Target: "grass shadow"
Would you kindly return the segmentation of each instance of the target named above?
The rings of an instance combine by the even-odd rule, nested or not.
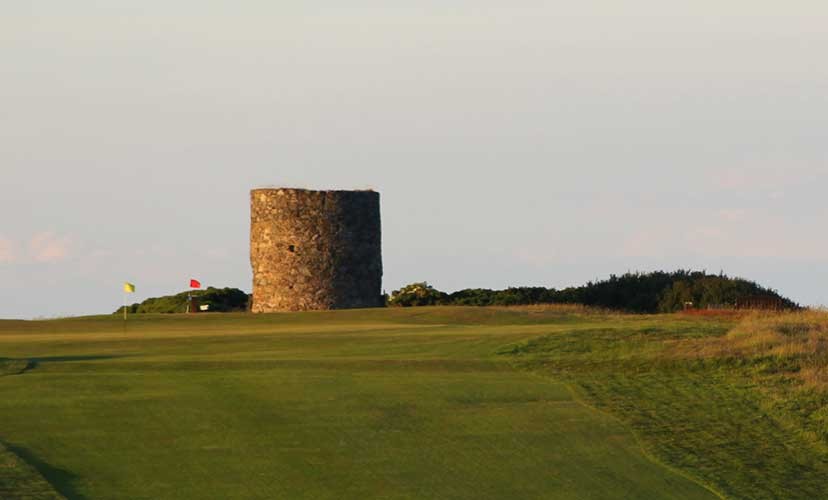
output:
[[[34,367],[34,365],[29,359],[0,358],[0,377],[6,376],[19,375]]]
[[[4,442],[0,442],[9,451],[15,455],[37,471],[59,494],[64,496],[68,500],[89,500],[89,498],[78,491],[76,486],[79,476],[69,471],[55,467],[38,458],[35,454],[25,448]]]
[[[34,357],[28,358],[29,362],[33,363],[36,365],[42,363],[55,363],[64,362],[89,361],[115,359],[129,357],[129,355],[76,355],[74,356],[60,356],[38,357]]]
[[[36,369],[41,363],[53,363],[83,361],[105,360],[129,357],[128,355],[77,355],[75,356],[59,356],[43,357],[21,358],[4,358],[0,357],[0,376],[5,375],[21,375],[27,372]]]

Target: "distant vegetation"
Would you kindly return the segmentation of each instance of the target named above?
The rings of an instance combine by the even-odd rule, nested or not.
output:
[[[549,304],[578,304],[636,313],[675,312],[689,307],[696,309],[799,309],[798,305],[775,291],[748,280],[729,277],[723,274],[715,275],[700,271],[680,270],[673,272],[629,273],[580,286],[561,289],[538,287],[515,287],[502,290],[480,289],[466,289],[451,293],[442,292],[425,282],[413,283],[391,293],[387,301],[389,307],[406,307],[439,305],[494,306]],[[248,310],[249,295],[243,291],[235,288],[210,288],[203,290],[193,290],[192,294],[200,305],[209,305],[210,312],[235,312]],[[128,313],[179,313],[186,312],[188,291],[150,299],[127,306]],[[122,313],[123,307],[115,312]]]
[[[388,305],[393,306],[406,307],[419,306],[438,305],[447,304],[449,295],[434,288],[426,282],[420,282],[418,283],[413,283],[393,292],[388,299]]]
[[[190,292],[183,292],[173,295],[146,299],[145,301],[127,306],[128,313],[181,313],[187,310],[188,295],[195,297],[200,305],[209,305],[209,312],[234,312],[247,310],[249,295],[243,291],[235,288],[216,288],[210,287],[205,290],[194,290]],[[116,311],[117,315],[123,312],[123,306]]]
[[[761,286],[754,282],[739,278],[732,278],[723,274],[715,275],[699,271],[680,270],[673,272],[630,273],[619,276],[614,275],[606,280],[588,283],[583,286],[559,290],[541,287],[520,287],[503,290],[477,289],[466,289],[449,294],[435,289],[426,283],[414,283],[392,293],[388,301],[389,306],[458,305],[474,306],[547,304],[554,303],[579,304],[640,313],[673,312],[689,307],[698,308],[753,308],[798,309],[798,305],[775,291]]]

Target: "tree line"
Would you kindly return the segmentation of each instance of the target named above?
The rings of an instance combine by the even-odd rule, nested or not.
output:
[[[388,298],[388,305],[405,307],[431,305],[502,306],[540,304],[580,304],[638,313],[673,312],[687,308],[721,308],[725,309],[752,308],[798,309],[799,305],[775,291],[745,279],[729,277],[723,274],[716,275],[701,271],[680,270],[671,272],[658,271],[645,273],[637,272],[611,276],[607,279],[588,283],[582,286],[562,289],[539,287],[513,287],[502,290],[480,289],[466,289],[451,293],[442,292],[424,282],[412,284],[395,291]]]

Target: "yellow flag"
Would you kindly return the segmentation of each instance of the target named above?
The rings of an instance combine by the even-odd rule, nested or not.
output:
[[[135,291],[135,285],[131,283],[127,282],[125,282],[123,288],[124,292],[129,293],[134,293]]]

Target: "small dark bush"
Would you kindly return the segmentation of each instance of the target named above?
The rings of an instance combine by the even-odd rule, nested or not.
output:
[[[141,313],[184,313],[187,309],[188,295],[195,297],[200,305],[209,305],[209,312],[225,312],[246,311],[248,307],[249,295],[243,291],[235,288],[219,288],[209,287],[204,290],[194,290],[190,292],[183,292],[173,295],[146,299],[145,301],[127,306],[127,311],[132,314]],[[123,308],[119,308],[115,314],[123,314]]]
[[[413,283],[393,292],[388,299],[388,306],[405,307],[417,306],[436,305],[444,303],[447,296],[444,292],[440,292],[425,282]]]

